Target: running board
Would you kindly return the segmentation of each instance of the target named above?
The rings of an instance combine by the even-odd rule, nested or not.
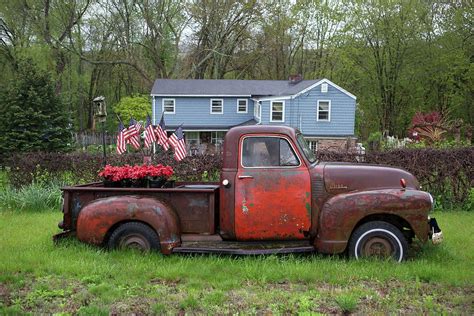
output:
[[[182,245],[173,249],[173,253],[190,253],[201,254],[210,253],[217,254],[240,255],[282,254],[295,253],[310,253],[315,251],[314,246],[309,245],[307,241],[305,242],[230,242],[222,241],[220,242],[183,242]]]

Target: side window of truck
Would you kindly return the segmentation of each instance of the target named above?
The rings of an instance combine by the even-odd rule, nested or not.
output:
[[[298,166],[300,163],[297,157],[289,143],[286,139],[277,137],[247,137],[243,140],[242,153],[242,163],[243,167],[267,167]]]

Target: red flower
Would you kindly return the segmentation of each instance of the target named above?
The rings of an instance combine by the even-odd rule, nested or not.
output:
[[[155,166],[151,165],[138,165],[132,166],[126,165],[121,167],[117,166],[106,165],[103,170],[99,172],[99,176],[100,176],[107,180],[112,181],[120,181],[126,179],[143,179],[148,177],[155,178],[159,178],[161,177],[167,179],[173,175],[173,169],[169,166],[164,166],[160,164]]]

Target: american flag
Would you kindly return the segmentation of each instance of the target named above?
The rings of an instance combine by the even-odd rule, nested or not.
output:
[[[182,127],[180,125],[170,137],[169,140],[170,145],[174,148],[174,156],[177,161],[180,161],[186,157],[186,152],[184,136]]]
[[[123,122],[119,122],[118,132],[117,137],[117,145],[116,149],[118,154],[123,154],[125,151],[126,153],[126,144],[124,136],[124,129],[125,129],[122,123]]]
[[[156,127],[155,131],[157,139],[157,143],[162,146],[165,151],[167,151],[169,148],[168,138],[167,136],[165,124],[163,114],[162,116],[159,125]]]
[[[148,115],[147,114],[147,118],[145,130],[145,146],[149,149],[152,144],[152,143],[157,141],[157,140],[153,127],[150,116]]]
[[[141,127],[141,124],[137,122],[132,118],[131,117],[129,126],[126,130],[125,128],[124,136],[126,143],[128,143],[132,145],[135,149],[139,149],[140,148],[139,135]]]

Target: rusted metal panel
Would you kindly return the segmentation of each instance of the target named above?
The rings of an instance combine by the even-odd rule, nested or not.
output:
[[[396,216],[409,223],[416,236],[423,242],[427,241],[429,228],[427,220],[428,213],[431,207],[431,201],[428,193],[416,190],[386,189],[347,193],[337,195],[327,200],[323,207],[319,220],[318,234],[315,243],[317,249],[322,252],[327,253],[338,253],[344,251],[351,234],[358,223],[368,216],[380,215],[380,219],[384,216]]]
[[[97,199],[116,196],[132,195],[143,196],[151,196],[172,206],[180,219],[181,229],[183,233],[206,233],[211,234],[215,233],[215,215],[217,211],[217,206],[214,201],[218,199],[219,190],[217,183],[207,183],[208,188],[203,189],[189,188],[183,187],[191,183],[181,183],[180,187],[163,189],[139,188],[107,188],[102,186],[101,183],[93,183],[93,184],[64,188],[65,194],[70,193],[72,197],[69,204],[64,206],[70,210],[70,216],[65,216],[64,218],[71,221],[70,229],[75,229],[77,217],[85,205]]]
[[[159,237],[161,246],[161,251],[166,254],[170,252],[172,248],[180,244],[180,227],[178,217],[170,205],[151,197],[135,196],[117,196],[99,199],[92,202],[85,206],[81,211],[78,217],[76,230],[78,239],[84,242],[98,245],[104,243],[104,238],[109,231],[119,223],[131,221],[136,221],[145,223],[151,226],[157,233]]]
[[[260,242],[243,242],[221,241],[198,241],[192,242],[183,242],[180,246],[173,249],[173,253],[213,253],[235,255],[250,255],[273,254],[296,253],[303,253],[314,252],[315,248],[306,241],[282,241]]]
[[[223,169],[221,173],[220,179],[222,184],[223,179],[229,181],[228,187],[221,186],[220,192],[219,211],[218,215],[219,217],[219,226],[220,230],[219,232],[224,239],[229,240],[235,239],[235,230],[234,207],[235,196],[234,194],[237,169]]]
[[[299,154],[295,153],[301,164],[294,167],[246,168],[239,163],[237,175],[235,182],[235,205],[234,212],[236,240],[279,240],[308,239],[311,225],[311,189],[309,171]],[[291,138],[276,134],[254,134],[251,136],[279,136],[292,143]],[[238,152],[241,159],[242,140]]]
[[[343,163],[324,163],[324,176],[325,190],[331,194],[338,194],[344,192],[370,190],[384,188],[401,188],[400,180],[404,179],[408,189],[419,190],[419,183],[413,175],[402,169],[378,165],[371,165]]]

